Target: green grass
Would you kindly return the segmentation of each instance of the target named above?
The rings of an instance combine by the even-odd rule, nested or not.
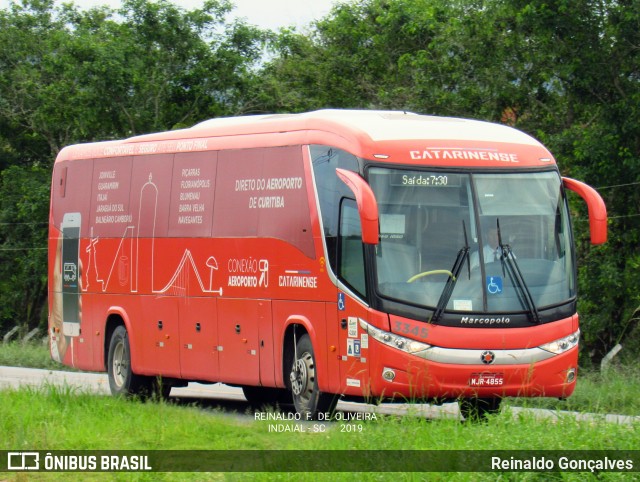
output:
[[[563,410],[640,415],[640,368],[613,369],[605,373],[581,373],[575,394],[566,401],[543,399],[508,399],[503,413],[490,417],[486,423],[468,424],[453,420],[431,421],[410,415],[401,417],[378,416],[376,421],[354,422],[355,432],[342,431],[342,423],[325,423],[326,431],[315,433],[269,432],[269,422],[237,417],[232,413],[166,402],[141,402],[91,394],[73,388],[48,386],[0,391],[0,450],[305,450],[312,454],[323,450],[427,450],[431,449],[464,450],[631,450],[640,447],[640,424],[618,425],[599,420],[587,422],[562,414],[553,419],[539,420],[528,414],[512,415],[508,405],[550,408]],[[116,474],[112,473],[64,474],[33,473],[27,474],[0,473],[0,480],[28,481],[39,480],[290,480],[389,480],[560,480],[629,480],[631,474],[605,473],[597,475],[581,473],[365,473],[356,475],[344,473],[267,473],[243,474],[229,473]],[[63,368],[49,360],[46,346],[16,344],[0,345],[0,364],[53,369]],[[380,460],[386,456],[380,451]]]
[[[609,413],[625,415],[640,415],[640,366],[635,365],[626,367],[614,366],[604,373],[584,371],[580,371],[576,390],[572,396],[565,400],[541,398],[520,398],[508,399],[508,404],[515,406],[598,413]],[[58,370],[74,370],[50,359],[47,345],[39,343],[15,343],[0,344],[0,365],[17,366]]]
[[[578,379],[576,389],[572,395],[565,400],[561,400],[549,398],[526,398],[510,399],[509,403],[514,406],[518,406],[597,413],[606,413],[636,416],[640,415],[640,367],[636,365],[627,367],[615,366],[603,372],[592,372],[580,371]]]
[[[0,343],[0,365],[9,366],[17,366],[33,368],[38,368],[60,370],[67,368],[51,359],[48,344],[37,342],[21,343],[23,342],[12,342],[8,343]]]
[[[341,432],[341,422],[325,423],[327,430],[321,433],[269,433],[269,423],[238,418],[220,412],[162,402],[140,402],[84,393],[70,388],[49,386],[36,389],[26,388],[0,391],[0,450],[309,450],[420,450],[435,449],[460,450],[510,450],[516,448],[536,450],[635,450],[640,443],[639,426],[620,425],[598,422],[579,422],[567,415],[552,421],[535,419],[529,415],[514,417],[507,413],[492,416],[487,423],[467,424],[452,420],[429,421],[418,417],[378,417],[376,421],[354,422],[363,431]],[[438,474],[373,474],[358,476],[367,480],[421,480],[425,478],[441,480],[495,480],[496,474],[448,473]],[[201,480],[240,479],[239,474],[155,474],[132,474],[137,480]],[[21,480],[52,480],[73,478],[73,474],[44,474],[40,473]],[[306,474],[253,474],[253,478],[296,480]],[[353,480],[354,475],[316,473],[311,480]],[[88,474],[95,480],[131,480],[131,474]],[[551,474],[538,478],[536,474],[521,474],[524,480],[547,480]],[[565,474],[561,480],[583,480],[584,474]],[[600,474],[606,479],[623,479],[622,474]]]

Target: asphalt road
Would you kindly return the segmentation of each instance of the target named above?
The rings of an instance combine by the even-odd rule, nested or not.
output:
[[[48,385],[67,386],[100,394],[110,395],[108,380],[106,373],[92,373],[60,371],[15,367],[0,366],[0,389],[15,388],[22,386],[39,386]],[[191,404],[195,400],[204,405],[215,405],[231,412],[246,413],[249,408],[241,389],[217,383],[209,385],[190,383],[186,388],[172,388],[171,397],[179,401],[184,400]],[[344,412],[361,413],[372,413],[390,415],[404,415],[408,414],[433,419],[441,419],[445,418],[462,419],[456,402],[438,406],[423,404],[382,404],[377,406],[350,402],[338,402],[337,410]],[[595,414],[563,411],[510,407],[509,411],[515,416],[525,411],[535,413],[536,417],[555,419],[566,416],[572,416],[579,420],[591,421],[602,420],[611,423],[625,424],[640,423],[640,416],[630,416],[611,414]]]

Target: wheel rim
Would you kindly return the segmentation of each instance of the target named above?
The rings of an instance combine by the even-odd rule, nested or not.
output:
[[[310,399],[313,390],[313,386],[315,378],[315,368],[312,355],[307,352],[302,355],[294,364],[290,377],[292,390],[295,396],[299,397],[306,400]]]
[[[127,370],[128,370],[128,360],[126,359],[124,342],[121,339],[117,344],[114,350],[112,363],[113,371],[113,379],[117,387],[122,387],[125,382]]]

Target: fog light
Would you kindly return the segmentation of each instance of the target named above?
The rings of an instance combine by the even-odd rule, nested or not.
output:
[[[396,375],[394,370],[388,368],[384,368],[382,374],[383,379],[390,382],[394,380]]]
[[[567,371],[566,380],[567,383],[572,383],[576,378],[576,369],[574,368],[572,368]]]

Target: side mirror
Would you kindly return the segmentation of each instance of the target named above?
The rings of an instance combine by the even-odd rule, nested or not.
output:
[[[583,198],[587,205],[588,209],[590,229],[591,243],[595,245],[605,243],[607,239],[607,215],[606,206],[602,198],[596,190],[584,183],[570,178],[564,177],[562,178],[565,188],[575,192]]]
[[[376,245],[379,243],[379,215],[377,203],[375,196],[371,188],[368,184],[359,174],[339,168],[337,168],[336,173],[341,180],[351,189],[355,196],[361,223],[362,231],[362,243]]]

